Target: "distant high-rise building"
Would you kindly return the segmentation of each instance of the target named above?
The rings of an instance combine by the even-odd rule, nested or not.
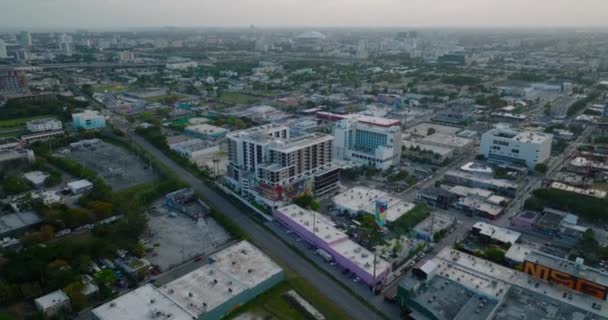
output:
[[[24,47],[28,47],[32,46],[32,40],[30,32],[26,31],[22,31],[17,34],[17,40],[20,45]]]
[[[360,40],[358,43],[357,51],[356,53],[356,57],[360,59],[367,59],[369,55],[367,48],[367,42],[364,40]]]
[[[72,55],[73,50],[73,46],[72,37],[64,33],[59,38],[58,42],[59,50],[63,52],[64,54],[69,56]]]
[[[123,63],[129,62],[133,62],[135,59],[135,55],[133,52],[129,51],[121,51],[119,54],[119,61]]]
[[[16,51],[15,52],[17,61],[18,60],[24,62],[29,60],[30,58],[30,54],[27,49],[21,48]]]
[[[13,94],[24,93],[28,91],[28,86],[27,79],[25,71],[21,70],[11,70],[7,71],[0,72],[0,94]]]
[[[8,58],[6,42],[4,40],[0,39],[0,59],[4,59]]]

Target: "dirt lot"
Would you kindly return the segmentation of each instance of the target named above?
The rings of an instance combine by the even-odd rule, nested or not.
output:
[[[152,181],[158,178],[157,174],[151,170],[146,162],[136,156],[121,148],[108,143],[103,143],[95,146],[70,150],[66,149],[61,152],[62,156],[73,160],[90,169],[95,171],[115,190],[121,190],[135,185]]]
[[[229,234],[214,220],[210,217],[196,221],[182,214],[173,212],[164,206],[162,201],[158,201],[148,212],[149,220],[149,232],[144,239],[153,250],[146,257],[152,263],[157,265],[164,271],[169,269],[191,258],[209,253],[229,240]]]

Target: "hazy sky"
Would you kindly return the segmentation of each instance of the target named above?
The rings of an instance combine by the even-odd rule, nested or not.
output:
[[[607,27],[608,0],[0,0],[0,28],[43,28],[80,27],[85,28],[171,26],[247,26],[251,24],[258,26],[334,26],[422,27],[441,26],[472,27],[525,27],[564,26]]]

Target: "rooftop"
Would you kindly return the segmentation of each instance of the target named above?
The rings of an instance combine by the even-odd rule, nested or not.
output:
[[[501,214],[503,210],[503,208],[487,202],[476,197],[468,196],[467,197],[463,197],[458,200],[457,204],[462,207],[479,211],[487,214],[491,216],[497,216]]]
[[[464,320],[473,319],[487,319],[497,305],[497,301],[488,299],[475,293],[475,291],[469,289],[457,282],[445,277],[440,276],[436,276],[423,287],[418,293],[415,300],[425,308],[430,311],[440,320],[445,320],[460,319]]]
[[[551,188],[575,193],[588,196],[595,197],[602,199],[606,198],[607,192],[599,189],[589,189],[591,188],[586,189],[575,187],[559,182],[554,182],[552,183],[551,184]]]
[[[509,180],[501,179],[497,179],[475,175],[470,173],[461,171],[453,170],[448,170],[445,175],[450,176],[456,177],[460,179],[464,179],[476,182],[477,183],[495,186],[499,188],[505,189],[509,189],[518,190],[518,184]]]
[[[44,310],[45,310],[54,306],[60,303],[62,303],[69,300],[68,296],[61,290],[57,290],[48,294],[35,299],[35,302]]]
[[[552,134],[525,131],[521,132],[508,128],[496,128],[491,130],[486,133],[493,136],[511,139],[519,142],[526,143],[542,143],[548,139],[552,138]]]
[[[358,266],[370,275],[373,275],[374,270],[373,266],[374,260],[374,254],[355,242],[350,240],[348,241],[342,241],[332,245],[332,249],[339,253],[339,254]],[[391,269],[390,263],[383,259],[376,257],[376,275]]]
[[[157,289],[194,317],[197,317],[221,305],[230,299],[246,290],[247,286],[233,279],[232,277],[217,269],[212,265],[205,265]],[[265,281],[265,278],[260,279]]]
[[[594,314],[595,317],[602,316],[598,319],[606,319],[604,310],[608,310],[608,303],[560,286],[552,285],[538,280],[526,274],[465,253],[448,248],[444,248],[434,259],[439,265],[441,270],[448,274],[455,268],[463,270],[468,274],[472,274],[487,278],[497,285],[506,284],[513,286],[510,290],[518,290],[515,292],[532,292],[537,294],[547,301],[554,305],[568,305],[579,308],[588,313]],[[473,284],[465,277],[459,280],[461,284],[471,288]],[[601,310],[597,310],[592,306],[599,306]],[[505,297],[504,289],[501,299]],[[449,279],[455,279],[452,275]]]
[[[476,188],[472,188],[464,186],[458,185],[454,185],[456,186],[450,186],[447,190],[451,193],[461,197],[472,196],[476,196],[482,198],[488,198],[492,196],[493,192],[485,189]]]
[[[193,316],[173,301],[167,297],[151,284],[146,284],[115,299],[92,310],[93,315],[100,320],[128,319],[133,320],[162,319],[185,320],[192,320]]]
[[[438,133],[433,134],[425,137],[420,141],[428,144],[438,144],[444,146],[448,146],[456,148],[463,148],[468,146],[472,144],[473,140],[466,138],[450,135]]]
[[[567,260],[538,251],[531,251],[525,260],[536,263],[576,276],[576,277],[586,279],[601,285],[608,287],[608,274],[604,273],[597,269],[586,266],[583,264],[578,264],[574,261]]]
[[[67,185],[69,188],[74,189],[86,188],[91,186],[94,184],[89,181],[85,179],[81,179],[83,180],[72,181],[74,182],[69,182]]]
[[[24,174],[24,178],[36,185],[42,184],[49,176],[50,175],[46,173],[41,171],[32,171]]]
[[[349,238],[345,233],[335,227],[334,223],[321,214],[314,211],[302,208],[294,204],[292,204],[279,209],[279,211],[285,215],[289,216],[291,220],[309,232],[315,234],[316,238],[320,239],[326,243],[331,243]],[[313,232],[313,223],[315,226],[315,231]]]
[[[198,318],[207,312],[227,303],[231,303],[232,298],[254,287],[273,276],[282,272],[282,269],[267,256],[247,241],[242,241],[210,256],[209,263],[158,288],[148,284],[123,295],[93,310],[93,314],[100,320],[126,319],[133,320],[162,319],[190,320]]]
[[[513,245],[506,251],[505,256],[508,259],[514,261],[518,263],[523,263],[527,258],[527,257],[533,249],[527,246],[520,244],[516,244],[514,245]]]
[[[349,211],[354,212],[362,211],[372,215],[375,211],[377,199],[378,200],[386,201],[387,205],[386,216],[386,220],[390,222],[394,221],[414,208],[414,204],[406,202],[394,197],[383,191],[360,186],[356,186],[342,193],[337,195],[332,198],[333,202],[337,205],[348,209]]]
[[[213,267],[225,273],[230,277],[240,282],[249,287],[253,287],[264,281],[274,275],[283,271],[280,267],[265,254],[247,241],[242,241],[211,256],[210,259],[213,260]]]
[[[497,241],[504,243],[508,243],[515,244],[521,236],[521,233],[504,228],[499,227],[480,221],[473,224],[473,229],[479,229],[479,234],[487,236]]]
[[[333,136],[321,133],[316,132],[310,134],[304,135],[299,137],[286,140],[278,140],[273,141],[271,148],[278,151],[286,153],[291,152],[321,143],[331,141],[333,140]]]
[[[449,135],[453,135],[457,133],[462,130],[462,128],[442,125],[425,122],[426,123],[421,123],[414,126],[405,130],[410,134],[422,136],[428,136],[429,129],[433,129],[437,133]]]
[[[41,218],[35,213],[30,211],[25,211],[27,212],[22,212],[9,214],[0,216],[0,235],[20,230],[20,229],[29,227],[30,226],[42,222]]]
[[[188,131],[194,132],[207,135],[213,135],[222,134],[228,132],[229,130],[225,128],[208,124],[204,123],[201,124],[191,125],[184,128]]]

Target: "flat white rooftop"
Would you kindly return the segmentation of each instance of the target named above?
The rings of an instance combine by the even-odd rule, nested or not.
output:
[[[71,189],[77,189],[86,188],[91,186],[94,184],[89,181],[85,179],[81,179],[83,180],[79,180],[68,183],[67,186]]]
[[[469,146],[473,144],[473,140],[465,138],[447,134],[435,133],[422,139],[421,142],[431,144],[449,147],[458,148],[463,148]]]
[[[472,188],[460,185],[454,185],[456,186],[451,186],[447,188],[447,191],[458,196],[464,197],[471,196],[477,196],[483,198],[488,198],[492,196],[493,192],[485,189],[476,188]]]
[[[247,241],[242,241],[210,256],[213,261],[213,265],[216,269],[220,270],[229,276],[249,287],[253,287],[273,276],[283,271],[273,260],[260,250]]]
[[[92,310],[93,315],[100,320],[114,320],[118,319],[141,320],[157,319],[192,320],[193,316],[158,290],[151,284],[146,284]]]
[[[48,294],[35,299],[36,304],[40,306],[43,310],[45,310],[54,306],[58,304],[63,303],[67,301],[69,301],[69,299],[63,290],[57,290]]]
[[[209,257],[211,262],[189,273],[158,288],[148,284],[121,296],[93,310],[93,314],[100,320],[113,320],[118,319],[141,320],[155,319],[170,320],[187,320],[195,319],[227,302],[232,298],[257,285],[275,275],[282,272],[281,268],[262,252],[247,241],[241,241]]]
[[[326,218],[323,214],[310,210],[302,208],[294,204],[292,204],[279,209],[280,212],[288,216],[291,220],[291,221],[296,223],[302,228],[315,235],[319,239],[326,243],[332,243],[339,240],[348,239],[348,235],[336,228],[333,222]],[[315,230],[313,231],[313,223],[315,226]]]
[[[352,212],[362,211],[372,215],[375,211],[376,201],[379,200],[386,201],[388,205],[388,208],[386,212],[386,220],[390,222],[394,221],[414,208],[416,206],[413,204],[391,196],[387,193],[380,190],[357,186],[337,195],[332,198],[333,202],[338,206],[345,208]]]
[[[474,223],[473,228],[478,229],[480,234],[487,236],[503,243],[509,243],[513,244],[517,242],[517,240],[521,237],[521,233],[489,224],[481,221]]]
[[[46,173],[41,171],[32,171],[24,174],[24,178],[36,185],[39,185],[43,183],[49,176],[50,175]]]
[[[171,300],[175,302],[190,314],[197,317],[221,305],[249,288],[211,265],[205,265],[157,289]]]
[[[361,268],[370,275],[374,276],[373,262],[374,264],[374,254],[355,242],[350,240],[348,241],[343,241],[332,245],[332,249],[339,253],[343,257],[347,258],[350,262],[355,264]],[[376,275],[380,274],[385,271],[389,270],[391,266],[389,262],[379,257],[376,257],[376,270],[375,268]]]

